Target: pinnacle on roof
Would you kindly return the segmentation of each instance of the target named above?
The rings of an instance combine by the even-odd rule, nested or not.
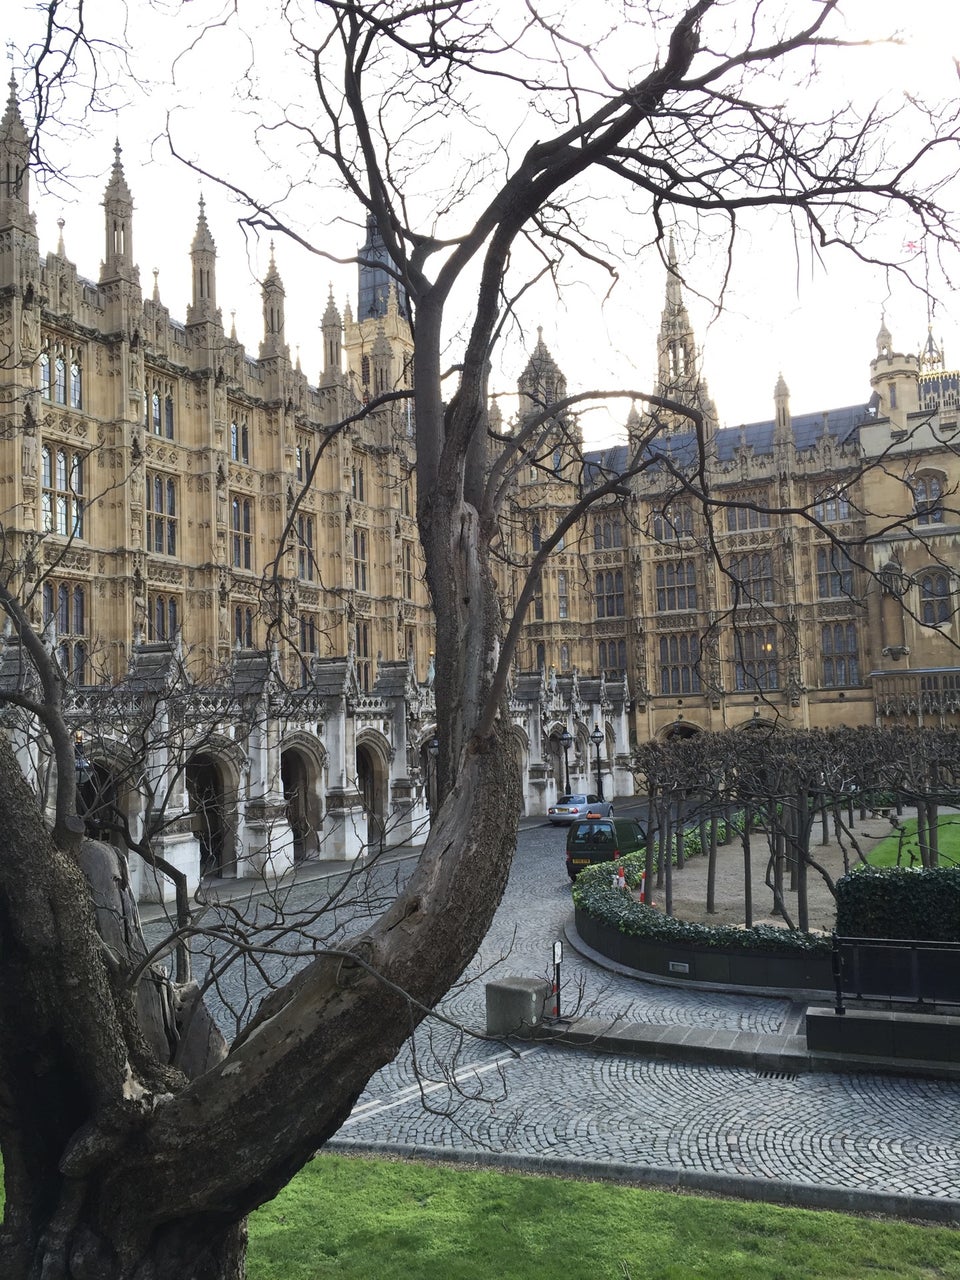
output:
[[[271,238],[270,245],[270,256],[268,268],[263,281],[263,285],[272,284],[282,284],[276,264],[275,259],[275,249],[274,242]]]
[[[326,308],[322,318],[322,326],[328,326],[335,325],[339,327],[341,320],[340,314],[336,306],[332,289],[332,285],[330,283]]]
[[[201,194],[199,201],[199,209],[197,227],[191,248],[191,252],[203,251],[216,252],[216,247],[205,216],[205,203],[204,198]]]
[[[110,177],[105,194],[107,199],[117,199],[129,202],[133,200],[125,176],[121,158],[122,153],[119,139],[115,139],[114,150],[114,160]]]

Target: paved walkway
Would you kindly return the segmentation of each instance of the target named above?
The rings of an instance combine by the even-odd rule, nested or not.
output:
[[[498,976],[551,977],[553,942],[563,937],[572,915],[563,857],[564,832],[530,821],[523,825],[507,893],[480,953],[439,1010],[451,1021],[428,1020],[396,1059],[373,1077],[330,1149],[400,1154],[697,1189],[742,1197],[960,1222],[960,1088],[955,1081],[874,1070],[870,1063],[803,1062],[801,1007],[785,998],[656,985],[600,964],[566,935],[561,1008],[575,1017],[548,1042],[508,1044],[485,1037],[484,983]],[[312,877],[343,876],[343,863],[302,866],[284,905],[287,913],[301,900],[305,911],[320,887]],[[210,888],[226,896],[255,886],[233,883]]]

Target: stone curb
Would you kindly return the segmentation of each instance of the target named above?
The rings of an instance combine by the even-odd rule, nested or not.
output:
[[[960,1199],[877,1192],[856,1188],[663,1167],[484,1151],[471,1151],[419,1144],[370,1143],[333,1138],[321,1150],[347,1155],[379,1156],[462,1166],[469,1165],[539,1175],[616,1183],[664,1190],[692,1192],[733,1199],[767,1202],[791,1207],[919,1220],[953,1226],[960,1225]]]

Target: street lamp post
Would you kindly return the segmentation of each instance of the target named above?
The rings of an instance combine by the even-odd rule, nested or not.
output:
[[[570,792],[569,749],[574,739],[567,729],[564,729],[560,736],[559,740],[564,750],[565,768],[565,790],[568,795]]]
[[[602,777],[600,747],[604,740],[604,735],[598,725],[596,725],[591,735],[591,739],[595,745],[596,751],[597,794],[600,800],[604,800]]]

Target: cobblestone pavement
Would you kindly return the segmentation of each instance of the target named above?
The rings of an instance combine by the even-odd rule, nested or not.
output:
[[[806,1074],[778,1079],[741,1068],[672,1063],[539,1043],[516,1049],[457,1031],[446,1022],[430,1020],[398,1057],[372,1079],[339,1136],[350,1143],[431,1146],[461,1153],[508,1153],[581,1162],[604,1162],[912,1195],[960,1198],[960,1086],[947,1082],[875,1075]],[[534,825],[522,830],[507,893],[478,958],[442,1007],[443,1014],[482,1036],[485,1026],[485,982],[495,975],[552,976],[552,950],[572,909],[563,858],[564,831]],[[565,948],[562,991],[563,1013],[603,1018],[778,1032],[792,1011],[789,1001],[662,987],[604,971]],[[223,1000],[219,1015],[227,1033],[259,999],[260,979],[236,964],[218,987]],[[364,872],[361,888],[387,899],[407,864]],[[285,892],[285,911],[303,908],[317,896],[318,884],[304,884]],[[348,932],[354,925],[357,895],[348,889],[338,913],[338,927]],[[270,921],[269,903],[260,904],[261,918]],[[289,964],[273,958],[278,977]]]
[[[960,1086],[946,1082],[885,1076],[804,1074],[794,1078],[764,1078],[748,1070],[626,1058],[584,1049],[536,1044],[508,1054],[501,1044],[458,1041],[447,1028],[423,1029],[417,1036],[418,1081],[413,1050],[407,1050],[374,1078],[341,1133],[350,1142],[431,1146],[462,1151],[508,1152],[580,1162],[614,1162],[913,1195],[960,1198]],[[543,977],[552,973],[552,947],[572,909],[563,860],[564,831],[537,826],[523,831],[506,896],[472,972],[484,978],[451,994],[443,1010],[482,1031],[484,1023],[483,981],[496,973]],[[779,1031],[791,1008],[789,1002],[657,986],[602,971],[565,948],[562,993],[566,1013],[576,999],[590,1016]],[[450,1048],[458,1050],[450,1080]]]

